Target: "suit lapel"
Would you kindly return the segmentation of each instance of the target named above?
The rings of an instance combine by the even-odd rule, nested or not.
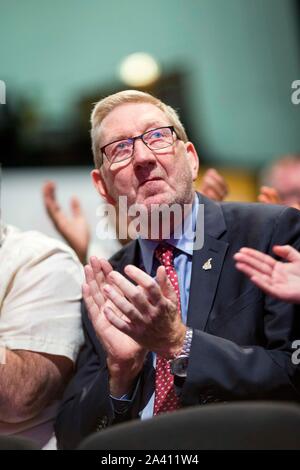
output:
[[[193,256],[191,282],[188,311],[187,320],[188,325],[197,329],[204,330],[212,307],[226,252],[228,248],[228,242],[219,239],[226,230],[225,222],[222,211],[219,205],[199,194],[200,204],[204,204],[204,230],[205,234],[203,248],[194,251]],[[201,225],[198,216],[197,225],[197,231],[203,229]]]
[[[127,245],[110,260],[112,265],[115,270],[121,273],[128,279],[128,278],[124,272],[124,268],[129,264],[133,264],[139,267],[140,259],[139,244],[136,239]]]

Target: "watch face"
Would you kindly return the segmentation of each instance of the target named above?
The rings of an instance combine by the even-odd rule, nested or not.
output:
[[[170,365],[170,370],[172,374],[181,377],[186,377],[187,375],[188,360],[188,356],[179,356],[172,361]]]

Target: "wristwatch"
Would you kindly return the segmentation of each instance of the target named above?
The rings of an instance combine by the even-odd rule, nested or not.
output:
[[[175,358],[170,361],[170,373],[178,377],[187,377],[187,370],[192,340],[193,334],[193,330],[189,327],[187,327],[186,333],[183,346],[180,352]]]

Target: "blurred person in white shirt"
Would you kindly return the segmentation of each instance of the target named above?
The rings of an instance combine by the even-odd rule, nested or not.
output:
[[[83,277],[82,268],[76,255],[68,246],[61,242],[34,231],[22,232],[13,226],[7,226],[2,229],[0,255],[0,434],[18,435],[33,439],[42,447],[52,449],[56,448],[53,433],[53,425],[59,400],[64,388],[72,374],[77,355],[83,343],[83,335],[81,325],[81,286]]]

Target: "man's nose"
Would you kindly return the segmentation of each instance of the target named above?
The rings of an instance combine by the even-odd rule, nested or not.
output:
[[[133,165],[134,167],[143,166],[156,162],[156,157],[153,151],[150,150],[147,146],[142,140],[143,139],[137,139],[135,142],[133,156]]]

